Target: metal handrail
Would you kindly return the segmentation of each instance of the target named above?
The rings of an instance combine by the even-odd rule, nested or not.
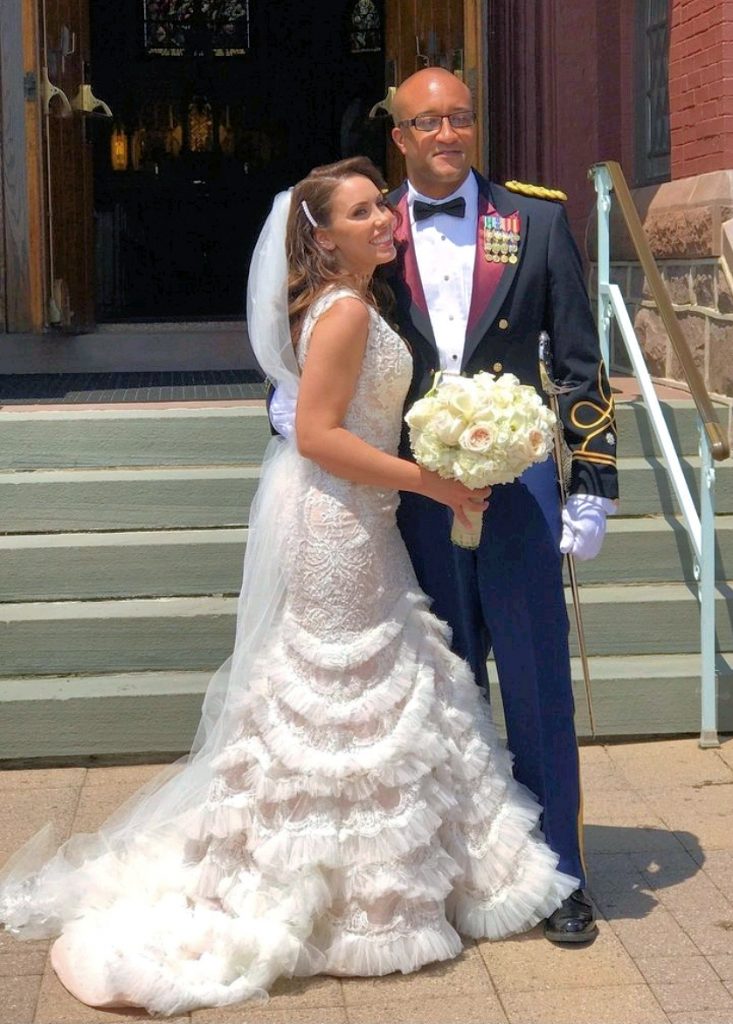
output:
[[[617,161],[603,161],[593,166],[589,173],[592,178],[597,168],[606,168],[626,225],[646,278],[649,288],[660,314],[707,435],[712,455],[715,461],[723,461],[730,456],[729,443],[718,420],[708,392],[685,339],[673,308],[669,294],[662,280],[637,210],[621,167]]]
[[[671,484],[679,505],[693,552],[700,610],[701,693],[700,747],[719,747],[717,727],[717,678],[715,644],[715,462],[729,457],[729,444],[719,424],[710,398],[684,338],[621,169],[617,162],[607,161],[595,165],[590,171],[598,197],[598,328],[603,360],[610,367],[610,317],[615,317],[641,391],[654,434],[661,449]],[[639,343],[620,288],[610,281],[610,216],[612,191],[616,195],[646,278],[683,371],[698,412],[700,466],[700,513],[696,508]]]

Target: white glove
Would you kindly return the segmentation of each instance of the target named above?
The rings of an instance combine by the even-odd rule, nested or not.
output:
[[[275,388],[268,410],[270,421],[277,432],[287,440],[291,439],[295,432],[295,420],[297,400],[297,390],[291,389],[288,383],[281,383]]]
[[[606,531],[606,517],[617,512],[616,503],[604,497],[590,494],[580,493],[570,495],[562,512],[562,534],[560,542],[560,550],[562,554],[570,554],[580,561],[589,560],[595,557],[600,551]]]

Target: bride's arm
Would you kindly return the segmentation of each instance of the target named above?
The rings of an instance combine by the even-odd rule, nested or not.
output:
[[[461,521],[465,521],[463,506],[469,503],[483,505],[489,489],[472,491],[457,481],[443,479],[412,462],[382,452],[347,430],[342,425],[354,393],[363,362],[369,326],[369,312],[358,298],[343,297],[319,318],[313,329],[302,372],[296,412],[296,435],[299,452],[331,473],[358,483],[386,489],[410,491],[427,496],[452,508]]]

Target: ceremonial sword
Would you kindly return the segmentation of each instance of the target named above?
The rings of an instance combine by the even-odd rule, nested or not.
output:
[[[562,506],[565,507],[567,502],[567,491],[563,470],[563,427],[560,417],[558,396],[573,391],[578,385],[572,382],[563,384],[554,380],[552,373],[550,338],[546,331],[542,331],[539,336],[539,365],[542,388],[548,397],[551,409],[555,416],[554,441],[555,458]],[[566,553],[566,560],[571,589],[579,647],[591,733],[592,737],[596,738],[596,732],[592,696],[590,672],[587,655],[578,584],[574,556],[570,553]]]

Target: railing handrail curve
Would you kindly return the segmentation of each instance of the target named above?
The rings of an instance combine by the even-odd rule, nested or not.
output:
[[[684,336],[650,247],[649,243],[620,164],[615,161],[600,161],[590,169],[591,177],[596,169],[603,167],[608,173],[627,228],[652,295],[654,299],[698,411],[713,458],[717,461],[723,461],[730,456],[729,442],[718,420],[712,401]]]

